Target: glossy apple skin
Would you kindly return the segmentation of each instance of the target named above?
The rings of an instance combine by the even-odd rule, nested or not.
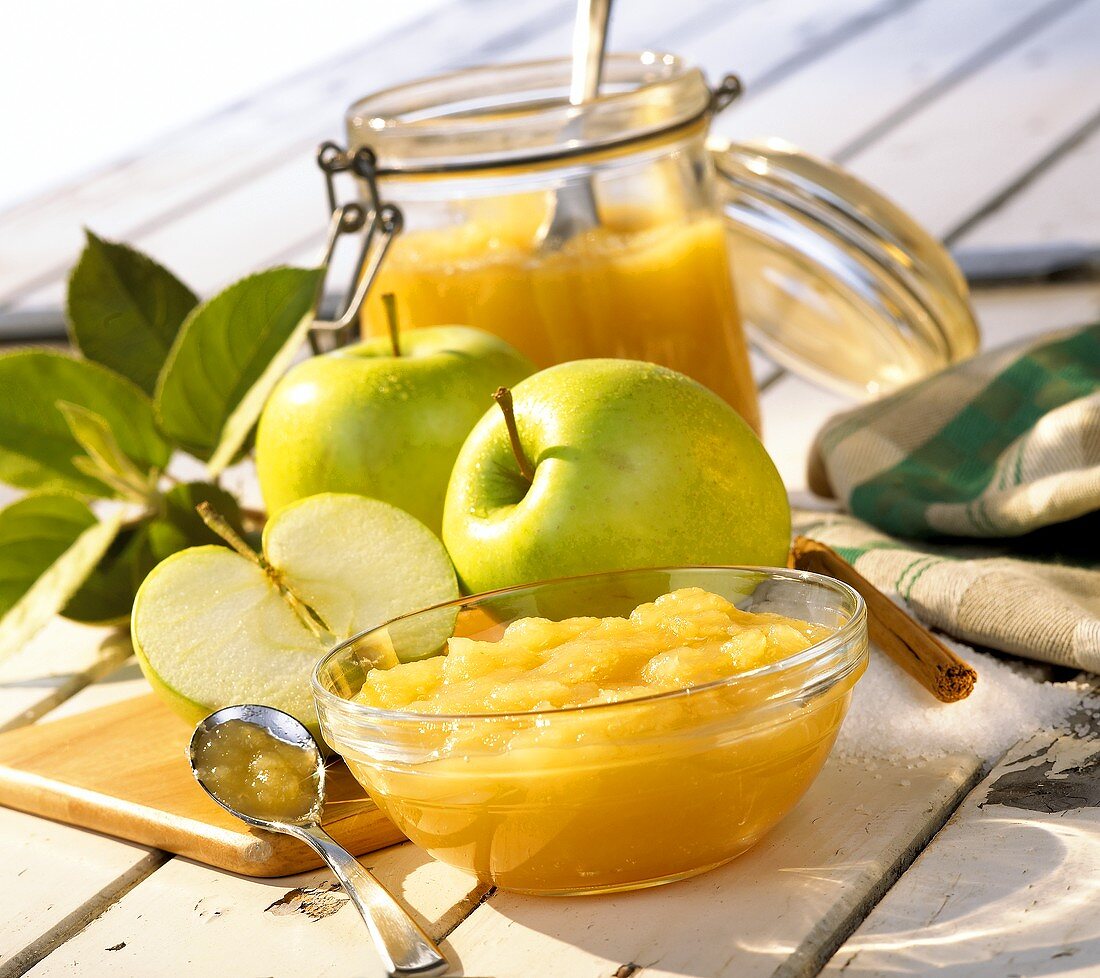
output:
[[[488,405],[497,386],[515,384],[536,368],[509,344],[483,331],[461,326],[442,326],[410,330],[401,334],[402,357],[394,357],[388,337],[377,337],[297,364],[277,384],[261,415],[256,436],[256,467],[261,491],[269,514],[300,498],[323,492],[351,492],[379,499],[406,510],[438,534],[448,479],[460,446]]]
[[[776,468],[753,431],[726,402],[698,383],[670,369],[635,361],[601,359],[576,361],[548,368],[513,388],[517,429],[536,474],[529,488],[518,472],[500,410],[494,407],[476,425],[459,454],[447,492],[442,536],[467,591],[475,592],[583,573],[672,565],[785,565],[790,541],[790,514],[787,496]]]

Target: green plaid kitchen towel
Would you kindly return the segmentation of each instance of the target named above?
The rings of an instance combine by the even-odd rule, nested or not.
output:
[[[961,639],[1042,660],[1100,672],[1100,323],[986,353],[910,386],[894,394],[831,419],[817,437],[811,460],[811,484],[817,492],[839,498],[852,515],[796,514],[796,530],[836,548],[880,589],[900,595],[925,622]]]

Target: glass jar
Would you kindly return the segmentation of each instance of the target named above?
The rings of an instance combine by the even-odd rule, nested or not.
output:
[[[848,172],[774,137],[737,144],[713,136],[710,141],[725,218],[734,279],[748,335],[774,360],[812,380],[849,396],[873,399],[976,353],[980,338],[964,277],[943,245],[896,204]]]
[[[759,428],[758,400],[731,280],[725,227],[706,139],[712,112],[720,105],[701,73],[670,54],[609,54],[599,99],[579,107],[568,102],[571,63],[566,59],[471,69],[418,81],[369,96],[350,107],[347,120],[350,150],[368,146],[376,156],[379,193],[404,211],[404,230],[394,241],[370,291],[363,317],[365,333],[386,331],[382,294],[393,293],[403,329],[456,322],[486,329],[516,346],[540,367],[581,358],[608,356],[652,361],[686,373],[723,397],[755,428]],[[565,198],[587,200],[594,223],[580,223],[564,241],[547,232]]]

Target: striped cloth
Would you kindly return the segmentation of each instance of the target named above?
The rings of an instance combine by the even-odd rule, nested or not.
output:
[[[1100,323],[983,354],[877,401],[832,418],[817,437],[810,464],[812,488],[843,501],[851,515],[796,514],[797,531],[834,547],[881,590],[898,594],[928,623],[960,639],[1054,663],[1100,672]]]

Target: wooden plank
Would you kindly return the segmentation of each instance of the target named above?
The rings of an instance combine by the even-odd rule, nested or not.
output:
[[[998,289],[975,293],[974,304],[983,333],[983,348],[992,348],[1046,332],[1100,320],[1100,283],[1087,283],[1028,288]]]
[[[56,193],[33,200],[6,213],[0,220],[0,303],[10,303],[64,275],[80,247],[82,224],[104,235],[129,239],[248,181],[275,161],[299,157],[309,160],[320,138],[343,138],[342,112],[352,100],[370,90],[394,84],[430,70],[494,60],[518,40],[570,19],[572,7],[568,0],[457,0],[343,57],[296,77],[160,141],[138,156]],[[321,184],[316,172],[308,185],[318,218],[323,215]],[[247,265],[234,266],[220,281]],[[190,274],[185,262],[179,272]]]
[[[1095,716],[1082,715],[1076,733],[1037,736],[1014,748],[970,795],[941,832],[832,959],[824,974],[845,976],[955,974],[976,978],[1002,978],[1007,975],[1092,975],[1100,971],[1100,923],[1094,910],[1100,894],[1100,723]]]
[[[1070,148],[1063,157],[1048,168],[1029,185],[961,237],[955,242],[958,248],[990,248],[1023,245],[1078,243],[1100,247],[1100,197],[1096,192],[1097,176],[1100,172],[1100,125],[1079,144]]]
[[[168,856],[155,850],[0,807],[0,978],[19,974],[102,912],[115,899],[162,864]],[[27,686],[39,694],[20,715],[8,717],[8,727],[31,723],[68,692],[89,681],[129,655],[128,643],[111,642],[111,655],[95,658],[95,666],[87,670],[85,660],[90,648],[98,650],[99,643],[76,642],[57,644],[57,636],[67,633],[72,640],[74,625],[63,623],[44,632],[45,650],[54,653],[54,666],[76,670],[49,677],[60,681],[52,684],[36,677]],[[37,642],[8,665],[34,655]],[[0,703],[7,707],[12,701],[3,687]],[[39,663],[35,676],[45,675],[45,667]]]
[[[608,51],[641,51],[647,49],[678,52],[678,44],[696,34],[702,29],[729,29],[757,0],[704,0],[673,7],[665,0],[630,0],[629,4],[616,5],[613,10],[608,37]],[[506,54],[508,62],[567,56],[571,50],[573,25],[565,21],[552,29],[529,37]]]
[[[48,717],[50,721],[61,719],[148,693],[151,688],[141,671],[136,661],[130,656],[124,660],[119,667],[85,687],[76,694],[51,710]]]
[[[331,892],[332,875],[322,872],[276,880],[255,880],[213,870],[182,859],[174,859],[123,896],[115,905],[30,971],[30,975],[107,974],[140,978],[169,970],[172,975],[205,978],[247,965],[242,974],[281,976],[339,976],[382,973],[362,923],[340,892]],[[372,855],[363,862],[398,896],[433,937],[442,937],[479,902],[487,890],[471,877],[442,865],[407,843]]]
[[[717,871],[671,886],[598,898],[537,899],[496,892],[454,931],[449,942],[467,974],[516,978],[545,973],[546,962],[553,961],[554,973],[579,978],[600,978],[639,970],[646,976],[704,975],[708,976],[813,975],[851,926],[904,868],[951,811],[978,771],[977,759],[958,756],[899,770],[864,771],[862,765],[832,761],[793,813],[754,850]]]
[[[166,857],[146,848],[0,807],[0,977],[22,974],[22,969],[101,912],[111,898],[160,865]]]
[[[30,723],[98,677],[116,669],[130,653],[128,638],[121,636],[112,628],[87,626],[57,618],[27,644],[22,651],[0,664],[0,732]]]
[[[1070,9],[982,71],[946,90],[881,139],[846,162],[856,174],[885,190],[936,235],[950,237],[952,232],[1063,139],[1087,123],[1100,105],[1100,58],[1096,58],[1096,38],[1100,32],[1100,0],[1073,3]]]
[[[961,5],[955,0],[928,0],[902,9],[788,78],[759,91],[750,84],[742,101],[716,119],[714,131],[738,140],[777,135],[815,154],[831,158],[842,156],[846,147],[904,111],[933,86],[938,86],[975,65],[978,54],[1024,38],[1063,4],[1064,0],[974,0]],[[823,103],[843,109],[823,112]]]
[[[698,31],[672,48],[690,62],[703,67],[714,81],[730,70],[740,77],[748,92],[762,93],[813,63],[911,6],[917,0],[879,0],[822,4],[813,0],[769,0],[749,7],[736,17],[724,22],[703,23]]]

